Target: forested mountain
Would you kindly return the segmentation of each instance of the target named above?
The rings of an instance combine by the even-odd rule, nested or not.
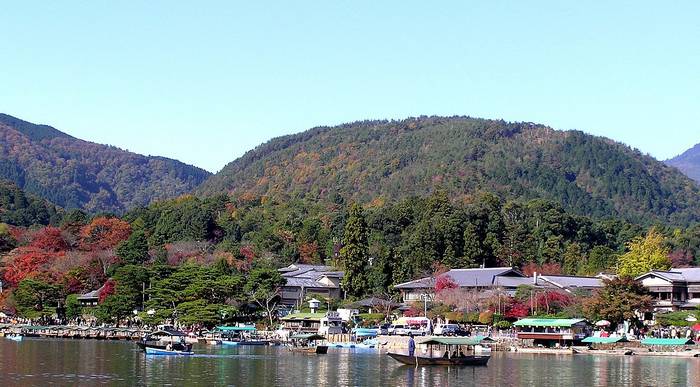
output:
[[[43,199],[33,195],[26,193],[13,183],[5,181],[0,181],[0,222],[16,226],[24,226],[58,224],[63,216],[62,212],[54,205]]]
[[[666,161],[667,164],[677,168],[689,177],[700,183],[700,144],[698,144],[680,155]]]
[[[257,197],[320,199],[334,202],[339,199],[377,204],[412,196],[423,196],[442,186],[454,200],[470,202],[476,193],[483,191],[493,192],[508,200],[548,199],[562,205],[566,210],[599,218],[614,216],[641,223],[689,224],[700,220],[700,189],[690,180],[674,169],[634,149],[606,138],[592,136],[578,131],[560,131],[532,123],[514,123],[465,117],[422,117],[396,121],[364,121],[333,127],[319,127],[297,134],[276,138],[250,151],[207,180],[198,190],[206,195],[227,192],[242,196]]]
[[[112,146],[103,145],[77,139],[46,125],[37,125],[0,113],[0,178],[12,181],[25,191],[42,197],[66,209],[79,208],[92,212],[106,211],[119,212],[138,205],[145,205],[155,200],[174,197],[191,191],[211,174],[207,171],[167,158],[138,155]]]

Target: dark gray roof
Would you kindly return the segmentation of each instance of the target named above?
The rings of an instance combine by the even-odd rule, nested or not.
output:
[[[98,289],[81,295],[76,298],[79,300],[85,300],[98,299],[99,297],[100,292],[101,292],[105,285],[104,285]]]
[[[680,273],[684,277],[685,281],[690,282],[700,282],[700,267],[694,267],[690,268],[678,268],[672,269],[669,271]]]
[[[501,267],[499,268],[486,268],[464,269],[453,269],[441,275],[451,277],[458,286],[463,287],[489,287],[494,285],[496,276],[505,276],[524,277],[521,273],[510,267]],[[402,289],[419,289],[434,286],[434,279],[430,277],[420,279],[396,285],[395,288]]]

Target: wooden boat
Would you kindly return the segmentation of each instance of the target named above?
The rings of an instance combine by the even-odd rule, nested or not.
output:
[[[474,355],[462,357],[446,358],[441,357],[435,358],[416,356],[410,357],[412,356],[389,352],[388,355],[394,359],[404,364],[411,365],[443,365],[451,366],[449,365],[458,366],[486,366],[491,356],[486,356]]]
[[[190,350],[172,350],[149,347],[145,347],[145,351],[147,355],[171,355],[169,356],[178,355],[191,355],[194,353]]]
[[[390,352],[386,354],[403,364],[417,366],[486,366],[490,358],[490,354],[485,353],[481,354],[475,354],[474,347],[488,341],[493,341],[492,339],[481,336],[473,337],[438,337],[429,339],[416,344],[428,345],[430,353],[433,353],[434,346],[438,347],[437,353],[445,353],[440,357],[402,354]],[[472,349],[467,355],[463,355],[462,348]]]
[[[295,352],[309,354],[327,354],[328,349],[328,345],[324,345],[316,344],[317,341],[325,340],[325,337],[317,334],[298,334],[290,337],[291,341],[291,344],[289,348],[290,351]]]

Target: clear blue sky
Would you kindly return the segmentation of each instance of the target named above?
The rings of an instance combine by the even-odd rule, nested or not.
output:
[[[464,115],[543,123],[559,129],[579,129],[622,141],[660,158],[671,157],[700,141],[700,1],[550,1],[444,1],[367,1],[192,2],[18,1],[5,3],[0,14],[0,111],[37,123],[47,123],[80,138],[114,145],[140,153],[168,156],[215,171],[253,147],[273,137],[317,126],[371,118],[401,118],[420,115]]]

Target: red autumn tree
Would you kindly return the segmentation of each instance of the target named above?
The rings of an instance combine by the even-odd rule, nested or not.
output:
[[[30,247],[48,252],[56,252],[68,250],[69,246],[62,234],[61,228],[50,227],[44,227],[34,234],[29,246]]]
[[[565,307],[571,304],[573,300],[572,296],[567,294],[555,291],[543,291],[545,292],[538,293],[535,302],[538,309],[543,309],[546,314],[555,313],[559,311]]]
[[[81,241],[81,247],[86,250],[105,250],[114,248],[121,242],[127,239],[131,233],[131,228],[128,222],[117,218],[97,217],[90,223],[82,228],[80,233]]]
[[[16,287],[23,279],[36,276],[46,272],[47,265],[60,254],[64,254],[63,252],[55,253],[47,252],[42,250],[31,248],[22,248],[17,250],[16,255],[7,258],[3,276],[6,284],[12,287]]]
[[[442,275],[437,278],[434,288],[436,294],[441,294],[444,290],[455,289],[459,287],[457,283],[455,282],[451,276],[447,275]]]
[[[524,303],[514,298],[510,302],[506,310],[504,316],[509,319],[516,319],[520,318],[527,317],[530,313],[529,307]]]
[[[109,296],[115,293],[116,291],[116,284],[114,280],[110,279],[109,279],[100,290],[98,298],[98,302],[101,303]]]
[[[669,254],[669,258],[671,262],[673,268],[678,268],[693,267],[693,256],[691,252],[682,248],[681,250],[675,250]]]
[[[413,306],[409,306],[411,307],[407,310],[403,312],[403,316],[406,317],[416,317],[421,315],[422,314],[422,310],[420,310],[417,308]]]

